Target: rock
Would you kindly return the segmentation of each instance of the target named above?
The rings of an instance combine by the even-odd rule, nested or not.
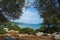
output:
[[[35,34],[38,36],[40,36],[44,34],[43,32],[39,32]]]
[[[60,32],[56,32],[52,34],[54,37],[54,39],[58,40],[59,38],[60,40]]]

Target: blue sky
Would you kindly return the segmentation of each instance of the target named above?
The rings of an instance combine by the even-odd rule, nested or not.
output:
[[[22,16],[19,17],[21,18],[13,21],[22,23],[33,24],[38,24],[43,22],[43,19],[41,18],[40,17],[37,10],[33,7],[28,8],[25,12],[23,8],[23,12],[24,11],[22,15]]]
[[[39,15],[37,10],[32,6],[33,7],[29,7],[26,11],[24,7],[23,9],[23,13],[21,17],[20,15],[20,19],[14,20],[12,21],[21,23],[34,24],[38,24],[43,22],[43,19],[39,17],[41,16]],[[33,1],[31,0],[28,1],[31,3],[33,3]],[[27,1],[28,0],[26,0],[26,1]],[[27,6],[28,6],[28,5],[27,4]]]

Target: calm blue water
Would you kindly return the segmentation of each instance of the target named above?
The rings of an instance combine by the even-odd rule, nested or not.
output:
[[[18,25],[22,28],[28,27],[31,28],[36,29],[40,28],[42,24],[28,24],[22,23],[18,23]]]

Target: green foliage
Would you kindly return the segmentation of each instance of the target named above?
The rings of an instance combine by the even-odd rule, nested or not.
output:
[[[45,25],[41,26],[38,30],[37,28],[36,32],[40,32],[49,33],[60,32],[60,24],[57,28],[56,26],[48,27]]]
[[[0,28],[4,29],[2,28],[8,28],[9,30],[13,30],[20,31],[21,29],[17,24],[9,22],[4,22],[6,23],[0,23],[2,26],[1,28],[0,26]]]
[[[21,29],[17,24],[13,23],[6,23],[8,29],[9,27],[9,30],[13,30],[20,31]]]
[[[47,28],[48,26],[48,30],[47,31],[51,33],[52,32],[58,32],[60,28],[59,24],[60,26],[60,15],[59,17],[60,13],[59,10],[60,12],[60,0],[55,0],[57,1],[53,0],[38,0],[35,2],[38,12],[39,10],[40,15],[44,20],[43,19],[43,23]],[[56,5],[58,2],[59,4],[56,6]],[[59,6],[59,7],[58,8],[58,6]],[[44,29],[44,28],[43,27],[43,29]]]
[[[49,31],[48,27],[47,27],[44,25],[42,25],[38,30],[37,28],[36,32],[41,32],[48,33],[48,29]]]
[[[24,34],[24,33],[29,34],[34,34],[35,30],[31,28],[25,27],[27,28],[22,28],[22,30],[20,32]]]
[[[47,27],[46,26],[42,26],[40,29],[41,32],[46,32],[47,31]]]
[[[9,20],[5,18],[3,14],[2,15],[0,11],[0,22],[4,22],[8,21]],[[7,21],[5,21],[5,20],[6,20]]]
[[[53,33],[50,27],[49,29],[48,27],[44,25],[42,26],[38,29],[37,28],[36,32],[40,32],[49,33]]]
[[[0,30],[0,34],[4,34],[7,33],[5,30],[1,29]]]
[[[9,21],[11,19],[16,19],[20,18],[20,17],[22,13],[22,9],[24,6],[25,0],[2,0],[0,3],[0,9],[1,7],[0,12],[0,22],[6,22],[8,20]]]
[[[20,31],[20,27],[16,25],[12,26],[13,25],[10,25],[6,28],[9,28],[9,30],[13,30]]]
[[[5,22],[7,23],[0,23],[0,24],[4,26],[0,27],[0,29],[7,28],[10,30],[20,31],[20,33],[22,33],[25,34],[23,33],[28,34],[35,34],[35,30],[31,28],[25,27],[27,28],[20,28],[17,24],[9,22]],[[3,32],[2,30],[1,32]]]

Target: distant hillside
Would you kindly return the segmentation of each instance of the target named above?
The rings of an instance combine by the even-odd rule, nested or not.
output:
[[[41,27],[42,23],[36,24],[31,24],[21,23],[13,22],[17,24],[22,28],[29,27],[30,28],[37,29]]]

